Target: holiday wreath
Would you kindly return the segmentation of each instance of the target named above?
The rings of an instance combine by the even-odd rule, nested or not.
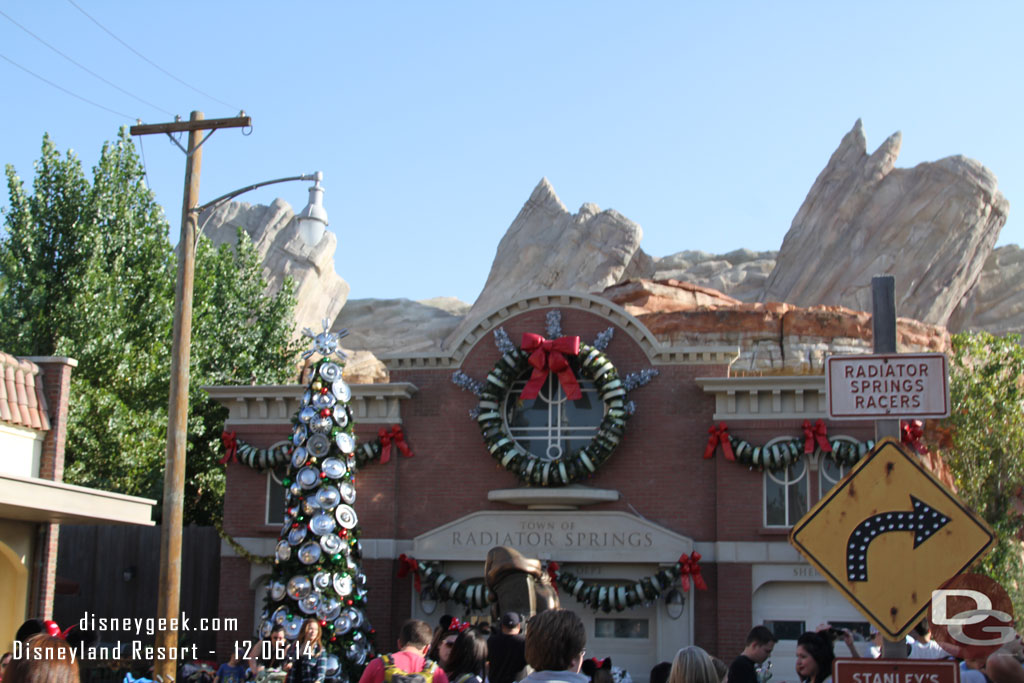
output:
[[[593,474],[611,455],[623,437],[627,420],[636,407],[625,399],[629,390],[647,383],[657,374],[657,370],[649,369],[620,378],[618,370],[604,351],[613,335],[613,327],[599,334],[593,345],[582,343],[578,336],[561,336],[561,313],[555,309],[547,314],[547,339],[539,334],[524,333],[520,347],[514,346],[502,327],[495,331],[495,339],[501,356],[483,383],[477,382],[460,371],[453,375],[452,382],[475,393],[480,399],[477,409],[471,413],[477,422],[488,451],[501,467],[517,475],[523,483],[542,486],[563,486],[577,482]],[[510,431],[503,411],[509,400],[526,401],[537,398],[551,373],[555,376],[567,398],[574,401],[583,397],[578,377],[591,382],[604,405],[604,414],[595,434],[588,444],[570,453],[544,459],[521,446]],[[517,397],[516,382],[528,374],[529,378]]]

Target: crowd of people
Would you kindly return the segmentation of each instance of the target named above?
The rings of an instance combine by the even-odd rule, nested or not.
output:
[[[425,622],[412,620],[403,625],[396,652],[376,659],[366,670],[360,683],[632,683],[629,673],[612,666],[610,658],[585,658],[586,635],[582,620],[571,610],[558,609],[542,612],[525,623],[520,614],[506,613],[493,633],[446,615],[433,631]],[[770,658],[778,639],[766,626],[756,626],[748,633],[743,651],[728,665],[696,645],[681,648],[671,662],[656,663],[649,672],[650,683],[766,683],[773,677]],[[851,658],[881,656],[882,639],[872,631],[873,645],[859,644],[851,631],[824,624],[797,637],[794,676],[780,675],[777,680],[804,683],[831,683],[837,643],[842,642]],[[987,658],[960,661],[961,683],[1024,683],[1024,658],[1019,635],[1016,642]],[[924,621],[906,641],[906,657],[912,659],[948,659],[952,658],[932,639]]]
[[[629,673],[612,665],[610,658],[586,658],[586,632],[581,618],[572,610],[556,609],[541,612],[526,622],[521,614],[506,612],[492,631],[487,624],[474,625],[446,615],[435,628],[415,618],[404,623],[399,630],[396,650],[370,661],[358,683],[633,683]],[[315,618],[303,621],[297,642],[288,642],[283,626],[276,627],[247,662],[234,656],[217,670],[212,683],[327,683],[327,656],[320,624]],[[728,665],[696,645],[680,649],[671,662],[659,662],[650,669],[649,683],[767,683],[772,676],[770,657],[778,640],[766,626],[756,626],[748,633],[743,651]],[[23,627],[17,637],[27,651],[49,653],[44,657],[13,657],[7,652],[0,660],[0,683],[80,683],[78,661],[67,652],[72,648],[58,629],[47,627],[37,631]],[[873,631],[874,644],[861,653],[852,632],[825,624],[797,638],[795,678],[800,683],[830,683],[836,643],[842,640],[851,657],[878,657],[883,650],[881,637]],[[960,683],[1024,683],[1024,654],[1019,633],[1015,641],[990,656],[960,661]],[[911,659],[950,659],[949,655],[931,638],[925,622],[906,641],[906,656]],[[150,683],[143,673],[133,671],[126,674],[125,683]]]

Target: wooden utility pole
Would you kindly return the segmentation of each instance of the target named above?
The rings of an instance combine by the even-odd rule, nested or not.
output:
[[[131,135],[182,132],[189,132],[186,163],[181,229],[178,247],[178,264],[176,281],[166,458],[161,529],[157,616],[159,629],[156,634],[156,655],[154,659],[154,680],[163,683],[175,681],[180,614],[180,592],[184,481],[185,477],[190,355],[193,291],[198,218],[197,212],[202,155],[203,132],[222,128],[251,126],[251,118],[247,116],[224,119],[204,120],[202,112],[193,111],[188,122],[179,121],[162,124],[138,125],[130,128]]]

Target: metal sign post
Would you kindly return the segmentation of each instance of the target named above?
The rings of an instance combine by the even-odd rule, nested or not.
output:
[[[872,310],[873,350],[875,354],[897,353],[897,326],[894,277],[890,275],[872,277]],[[880,441],[885,437],[900,438],[899,417],[875,420],[875,441]],[[897,642],[884,638],[880,658],[904,659],[908,656],[903,639]]]

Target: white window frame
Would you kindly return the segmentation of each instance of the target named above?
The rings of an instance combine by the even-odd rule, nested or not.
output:
[[[267,526],[279,527],[284,523],[283,514],[281,519],[274,521],[270,520],[271,504],[271,496],[274,492],[274,482],[283,487],[283,483],[278,478],[275,473],[275,468],[270,468],[267,472],[267,482],[265,494],[264,517],[264,525]]]
[[[854,466],[848,463],[840,463],[833,458],[831,454],[823,453],[818,464],[818,500],[825,496],[850,470]],[[826,474],[826,468],[824,462],[830,460],[839,468],[839,479],[834,479]],[[856,444],[860,442],[852,437],[840,435],[835,437],[830,437],[830,442],[841,441]],[[828,486],[824,487],[827,480]]]
[[[780,472],[782,479],[769,469],[765,469],[762,487],[763,496],[762,509],[762,521],[764,528],[774,528],[779,529],[792,527],[798,519],[790,519],[789,499],[791,488],[795,486],[802,486],[808,510],[812,504],[811,500],[810,479],[811,463],[809,458],[804,457]],[[768,517],[768,501],[769,481],[782,486],[784,493],[784,503],[785,519],[783,524],[769,524]],[[795,479],[790,480],[792,468],[798,465],[804,468],[800,476]],[[768,442],[763,448],[767,449],[776,442],[788,441],[788,438],[781,437]],[[802,512],[806,513],[806,509]]]
[[[528,382],[525,378],[513,382],[501,408],[504,427],[521,452],[534,454],[541,462],[547,462],[570,455],[562,452],[561,443],[566,438],[582,438],[593,440],[601,424],[575,426],[562,423],[562,407],[568,400],[556,375],[553,373],[548,376],[536,400],[547,404],[548,420],[545,426],[519,427],[508,425],[508,402],[517,400]],[[592,394],[597,402],[602,402],[602,415],[607,408],[603,404],[594,382],[580,377],[578,380],[581,391],[585,394]],[[543,453],[536,453],[527,449],[519,442],[519,438],[535,440],[544,439],[548,443]]]

